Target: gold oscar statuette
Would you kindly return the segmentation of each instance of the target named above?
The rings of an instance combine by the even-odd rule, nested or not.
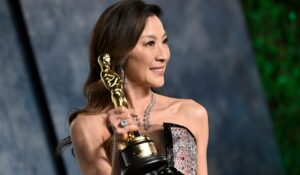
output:
[[[125,167],[122,171],[122,175],[130,175],[135,174],[139,175],[148,173],[161,168],[167,164],[167,160],[165,157],[158,155],[156,148],[153,142],[150,137],[141,135],[139,131],[128,132],[128,139],[122,143],[121,150],[121,156],[124,162]],[[128,108],[128,103],[124,93],[123,85],[120,77],[115,71],[111,70],[110,63],[110,58],[109,54],[103,54],[98,57],[98,62],[101,68],[100,76],[102,81],[107,89],[111,92],[111,98],[115,108],[123,106]]]

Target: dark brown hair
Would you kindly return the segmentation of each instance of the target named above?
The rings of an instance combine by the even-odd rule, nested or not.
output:
[[[126,62],[126,58],[128,54],[136,45],[144,29],[148,17],[154,15],[160,18],[161,14],[161,10],[159,6],[152,4],[148,4],[140,0],[123,0],[110,6],[103,12],[97,21],[90,35],[89,54],[89,74],[84,86],[84,94],[87,100],[87,105],[85,108],[77,110],[69,116],[69,125],[80,113],[93,114],[99,112],[112,103],[111,100],[110,93],[104,86],[104,85],[100,79],[100,68],[97,61],[98,56],[105,53],[109,53],[111,58],[111,66],[114,71],[119,72],[121,66]],[[60,152],[68,146],[72,144],[71,138],[69,135],[59,143],[57,147],[57,151]]]

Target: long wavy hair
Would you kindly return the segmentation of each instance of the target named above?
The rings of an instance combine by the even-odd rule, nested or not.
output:
[[[104,53],[109,53],[111,58],[111,69],[119,73],[121,67],[125,64],[128,53],[135,47],[144,29],[148,17],[153,15],[160,17],[162,12],[159,6],[152,4],[148,4],[140,0],[123,0],[112,5],[105,10],[98,19],[90,35],[89,52],[89,73],[83,89],[84,95],[87,100],[87,104],[86,107],[77,110],[70,114],[69,119],[69,126],[75,118],[80,114],[95,114],[100,112],[109,105],[112,105],[110,93],[105,87],[101,80],[100,73],[100,67],[97,61],[98,56]],[[60,153],[72,143],[71,137],[68,136],[59,142],[57,148],[57,152]],[[109,146],[108,142],[105,147],[107,152]]]

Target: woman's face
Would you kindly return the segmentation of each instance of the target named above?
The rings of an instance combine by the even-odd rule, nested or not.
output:
[[[134,49],[128,54],[128,58],[124,68],[125,70],[126,80],[128,84],[134,85],[150,87],[161,87],[164,83],[164,76],[167,64],[169,60],[170,56],[170,52],[167,41],[168,41],[165,31],[162,24],[160,20],[157,16],[150,16],[147,20],[143,31]]]

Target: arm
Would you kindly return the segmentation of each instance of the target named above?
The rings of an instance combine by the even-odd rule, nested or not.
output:
[[[99,116],[87,115],[80,115],[73,121],[70,127],[71,137],[75,155],[80,167],[82,174],[87,175],[106,175],[111,174],[111,169],[112,171],[111,165],[105,151],[103,143],[104,143],[105,139],[108,135],[108,134],[105,128],[105,122]]]
[[[200,175],[206,175],[208,174],[207,167],[207,149],[209,133],[208,122],[208,117],[206,109],[204,107],[192,100],[186,100],[183,106],[184,115],[182,116],[188,117],[188,119],[184,121],[188,122],[187,125],[191,130],[194,134],[196,138],[197,150],[197,174]]]
[[[207,153],[208,137],[209,133],[208,124],[208,116],[206,111],[202,106],[202,110],[201,110],[197,112],[198,116],[197,119],[198,117],[197,123],[199,124],[197,130],[196,134],[197,148],[197,174],[200,175],[206,175],[208,174],[207,167]]]
[[[121,108],[117,109],[109,110],[106,114],[92,115],[79,115],[72,123],[70,127],[70,133],[75,154],[77,160],[79,164],[82,174],[87,175],[119,175],[122,161],[120,158],[119,147],[120,143],[127,139],[127,133],[130,131],[134,131],[138,129],[138,127],[133,121],[128,110],[125,108]],[[112,161],[108,159],[104,146],[105,142],[112,137],[114,137],[113,142]],[[129,123],[125,128],[120,128],[119,124],[121,119],[126,119],[124,118],[128,119]],[[114,136],[110,133],[107,126],[109,122],[112,127],[114,132]]]

